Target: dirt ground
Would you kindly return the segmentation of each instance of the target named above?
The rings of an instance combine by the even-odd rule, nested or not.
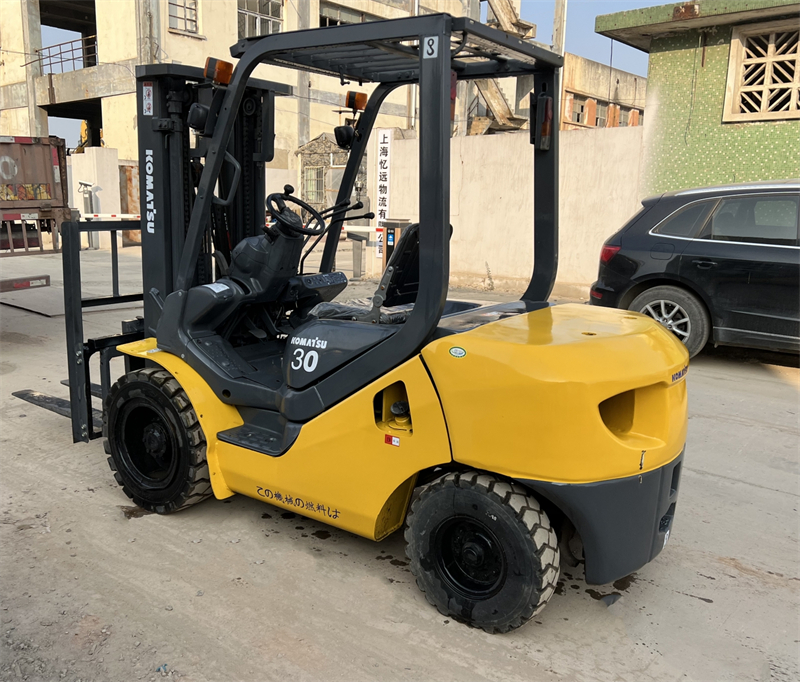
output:
[[[141,514],[114,483],[100,441],[73,445],[68,420],[13,398],[11,392],[27,387],[66,397],[63,321],[0,304],[0,680],[128,681],[173,678],[187,681],[224,680],[441,680],[510,682],[560,680],[772,680],[780,682],[800,679],[800,592],[798,410],[800,378],[796,357],[743,351],[708,350],[692,363],[688,377],[691,416],[685,464],[673,535],[662,555],[634,575],[607,586],[586,586],[580,569],[564,567],[556,596],[535,621],[507,635],[492,636],[447,620],[428,604],[409,574],[400,532],[377,544],[239,495],[224,502],[213,500],[172,516]],[[120,312],[87,313],[86,336],[117,332]],[[123,269],[136,270],[135,256],[122,252]],[[48,295],[62,295],[53,265],[54,285]],[[2,265],[6,277],[23,264]],[[87,287],[95,281],[87,269]]]

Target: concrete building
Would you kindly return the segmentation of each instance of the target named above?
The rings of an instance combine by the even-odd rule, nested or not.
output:
[[[792,0],[701,0],[683,4],[669,4],[597,17],[596,32],[650,53],[640,194],[651,194],[683,188],[739,182],[800,177],[800,70],[798,44],[800,25],[800,3]]]
[[[202,65],[207,56],[226,57],[230,45],[240,37],[305,28],[360,22],[439,11],[480,18],[481,0],[241,0],[2,0],[4,20],[0,26],[0,129],[6,134],[46,136],[48,115],[88,121],[88,146],[99,146],[101,129],[105,145],[118,150],[119,159],[137,159],[134,72],[137,64],[160,62]],[[644,79],[568,53],[564,82],[563,128],[637,124],[644,103]],[[294,152],[342,121],[342,93],[338,82],[316,75],[301,79],[297,72],[262,66],[255,75],[293,84],[297,98],[281,101],[276,121],[277,151],[273,169],[294,169],[302,166],[302,155],[296,160]],[[515,96],[513,83],[479,83],[475,86],[460,85],[453,133],[459,135],[520,129],[526,125],[528,84],[518,84],[516,107],[508,106]],[[530,40],[536,36],[536,26],[519,19],[520,0],[488,0],[487,23]],[[413,89],[405,88],[385,103],[381,126],[407,128],[415,124]],[[41,25],[73,31],[82,36],[73,42],[42,47]],[[470,120],[480,119],[470,130]]]
[[[570,130],[592,128],[621,127],[642,125],[645,105],[647,79],[570,53],[565,53],[565,65],[563,70],[562,89],[561,130]]]
[[[119,159],[137,159],[135,66],[148,63],[176,63],[202,66],[208,56],[229,59],[229,47],[240,38],[276,32],[408,16],[415,13],[443,12],[480,17],[480,0],[287,0],[3,0],[0,27],[0,135],[47,136],[49,116],[87,120],[96,146],[101,128],[105,145],[118,150]],[[343,91],[337,79],[261,65],[253,76],[288,83],[294,87],[294,97],[279,100],[276,117],[276,156],[269,169],[296,169],[300,162],[294,151],[345,120]],[[406,128],[414,123],[414,94],[409,86],[395,91],[382,108],[381,126]],[[42,47],[41,25],[79,32],[82,38],[66,44]]]

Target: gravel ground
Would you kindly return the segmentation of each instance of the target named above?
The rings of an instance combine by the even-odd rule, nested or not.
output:
[[[643,570],[610,586],[586,586],[580,569],[564,568],[556,595],[537,620],[505,636],[491,636],[443,618],[415,587],[407,566],[400,532],[377,544],[241,496],[224,501],[212,500],[170,517],[145,514],[133,507],[114,482],[100,442],[72,444],[67,420],[12,398],[10,392],[27,387],[66,397],[62,316],[50,318],[0,304],[0,622],[0,680],[126,681],[171,678],[186,680],[489,680],[507,682],[559,680],[797,680],[800,621],[798,529],[798,386],[797,357],[722,350],[705,352],[693,362],[688,377],[690,396],[689,440],[674,531],[666,550]],[[119,312],[87,313],[87,337],[117,330]],[[3,266],[4,277],[14,268],[45,273],[46,259]],[[103,255],[87,255],[86,288],[99,287],[103,278],[89,266]],[[136,257],[123,251],[123,270],[136,271]],[[464,295],[484,300],[503,294],[464,291]],[[61,296],[54,268],[54,285],[46,295]]]

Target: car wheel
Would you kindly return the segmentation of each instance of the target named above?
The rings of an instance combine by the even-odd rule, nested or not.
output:
[[[645,314],[659,322],[684,343],[691,358],[700,352],[708,341],[710,330],[710,322],[708,314],[703,304],[697,297],[681,288],[666,285],[653,287],[640,294],[631,303],[627,309]]]
[[[495,476],[475,471],[448,474],[425,486],[413,505],[407,519],[407,555],[418,586],[443,615],[491,633],[504,633],[520,626],[542,610],[554,592],[558,578],[560,557],[557,537],[545,512],[524,487]]]

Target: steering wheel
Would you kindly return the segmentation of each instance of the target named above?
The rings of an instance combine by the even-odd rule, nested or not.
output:
[[[267,198],[267,208],[278,223],[290,231],[304,236],[318,236],[324,233],[326,229],[326,224],[320,213],[305,202],[291,195],[294,190],[290,185],[285,185],[283,194],[279,193],[270,194]],[[286,202],[293,203],[308,213],[313,219],[304,227],[301,217],[291,209],[286,206]]]

